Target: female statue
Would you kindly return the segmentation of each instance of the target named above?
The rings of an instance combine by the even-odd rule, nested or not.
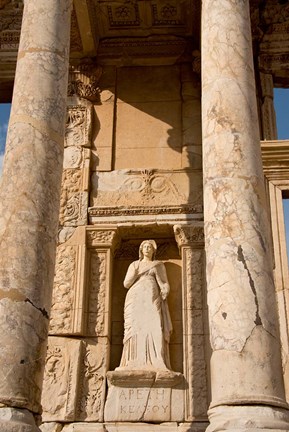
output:
[[[157,369],[166,370],[171,369],[169,355],[169,341],[172,330],[172,326],[166,299],[170,289],[164,264],[162,262],[154,260],[157,247],[155,240],[146,240],[141,243],[139,250],[139,260],[133,262],[129,267],[124,282],[124,286],[129,290],[126,297],[124,309],[124,330],[123,351],[120,365],[116,370],[128,369],[130,370]]]

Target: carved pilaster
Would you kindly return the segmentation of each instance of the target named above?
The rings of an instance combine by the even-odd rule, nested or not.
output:
[[[90,167],[91,151],[89,148],[91,144],[92,118],[92,105],[89,101],[81,100],[75,96],[68,99],[66,128],[65,135],[65,143],[63,169],[61,194],[60,213],[59,218],[61,226],[74,226],[85,225],[87,221],[89,193],[89,185]]]
[[[106,229],[102,227],[98,228],[87,228],[87,241],[89,254],[88,261],[88,289],[87,332],[87,336],[109,336],[109,325],[110,321],[109,316],[110,306],[112,263],[113,251],[117,242],[116,229],[109,227]]]
[[[185,397],[186,421],[201,420],[205,419],[208,407],[205,348],[206,338],[204,328],[204,301],[203,297],[204,289],[204,235],[203,226],[191,225],[182,226],[177,224],[174,228],[176,241],[180,249],[182,257],[183,316],[184,374],[188,384]]]
[[[117,243],[117,235],[116,228],[110,226],[100,228],[90,227],[66,228],[61,232],[60,239],[65,241],[58,246],[50,326],[50,344],[52,348],[48,350],[46,362],[46,372],[42,399],[44,408],[44,421],[103,421],[105,394],[105,375],[108,369],[110,349],[110,309],[112,258],[114,249]],[[55,337],[56,334],[70,336],[70,338]],[[64,402],[68,393],[67,403]]]
[[[60,335],[82,335],[84,331],[85,295],[85,276],[86,262],[85,227],[80,227],[75,230],[70,238],[65,242],[59,245],[57,249],[54,284],[53,291],[49,334]]]

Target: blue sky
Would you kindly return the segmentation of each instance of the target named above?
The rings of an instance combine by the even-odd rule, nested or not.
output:
[[[6,135],[8,124],[10,112],[10,104],[0,104],[0,176],[2,171],[3,158],[5,146]]]

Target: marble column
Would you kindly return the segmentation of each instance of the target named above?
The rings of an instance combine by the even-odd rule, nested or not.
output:
[[[211,369],[212,400],[209,411],[210,425],[208,431],[231,430],[289,430],[288,406],[285,402],[275,297],[269,237],[269,227],[260,148],[250,24],[249,0],[202,0],[202,97],[204,205],[207,280],[210,334],[212,348]]]
[[[32,415],[41,412],[40,402],[54,270],[56,239],[58,223],[60,186],[61,182],[69,55],[70,20],[72,0],[25,0],[11,114],[8,133],[4,166],[0,188],[0,325],[1,329],[0,382],[0,429],[7,431],[37,431]]]

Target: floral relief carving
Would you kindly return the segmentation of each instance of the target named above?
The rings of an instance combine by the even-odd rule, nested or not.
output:
[[[130,8],[126,6],[121,6],[117,8],[116,7],[115,14],[118,19],[130,19],[131,15],[132,17],[132,12]]]
[[[160,13],[161,17],[166,19],[170,19],[176,16],[177,16],[177,8],[174,6],[170,4],[167,4],[161,8]]]
[[[115,27],[139,26],[141,22],[139,14],[138,6],[137,4],[133,5],[128,3],[128,4],[121,6],[107,6],[108,17],[109,19],[109,24],[112,28]]]
[[[80,105],[75,106],[69,106],[67,110],[67,117],[65,135],[65,146],[90,146],[91,142],[91,107],[87,108],[87,107]]]
[[[88,333],[90,336],[95,335],[103,335],[105,327],[105,310],[106,288],[106,279],[107,275],[106,266],[106,252],[99,252],[95,250],[91,250],[90,261],[89,293],[89,298],[88,305],[89,303],[88,318]]]
[[[81,373],[79,378],[81,385],[80,384],[78,407],[78,419],[84,421],[102,421],[102,416],[105,393],[105,373],[106,371],[105,366],[107,353],[105,349],[106,345],[99,342],[95,345],[85,343],[86,347],[82,367]]]
[[[180,6],[175,2],[168,2],[162,6],[160,6],[157,4],[152,4],[151,8],[152,8],[153,25],[160,26],[167,25],[165,26],[171,25],[175,26],[176,25],[183,25],[183,23],[181,19],[181,15]]]
[[[87,220],[88,196],[87,191],[82,191],[83,171],[82,169],[67,169],[63,171],[62,181],[62,185],[60,201],[60,209],[59,220],[61,225],[78,225],[85,224]]]
[[[132,190],[140,192],[144,199],[153,198],[155,194],[167,193],[171,192],[177,196],[178,192],[175,186],[168,178],[169,177],[154,172],[153,170],[143,170],[140,174],[132,176],[125,180],[122,186],[120,186],[120,189],[127,189],[127,185]]]
[[[45,367],[42,398],[42,406],[43,408],[42,421],[74,421],[76,412],[78,373],[81,356],[81,341],[72,339],[56,337],[50,337],[48,341],[48,347]]]
[[[75,272],[77,253],[75,246],[63,246],[58,247],[57,251],[55,272],[53,293],[52,300],[50,324],[50,332],[55,334],[71,332],[72,320],[72,313],[74,298]]]

